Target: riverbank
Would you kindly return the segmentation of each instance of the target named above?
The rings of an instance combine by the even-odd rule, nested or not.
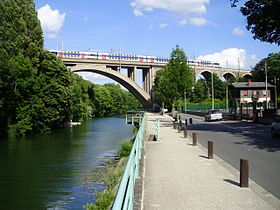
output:
[[[112,204],[114,200],[120,180],[124,172],[125,167],[127,163],[127,158],[129,155],[133,145],[133,142],[134,138],[133,138],[129,141],[123,141],[119,150],[118,149],[118,154],[120,158],[116,165],[114,165],[110,167],[105,171],[106,176],[105,174],[104,184],[106,185],[105,189],[101,192],[97,192],[95,193],[95,197],[96,199],[94,203],[88,204],[84,207],[88,210],[101,209],[108,209]]]

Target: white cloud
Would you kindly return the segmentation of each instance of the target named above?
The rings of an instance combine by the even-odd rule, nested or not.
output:
[[[159,25],[159,28],[165,28],[169,26],[169,24],[163,23]]]
[[[235,27],[232,32],[234,35],[240,36],[244,36],[245,34],[245,32],[239,27]]]
[[[246,50],[244,49],[233,48],[229,48],[222,51],[207,55],[197,57],[199,58],[197,59],[203,60],[216,61],[220,63],[222,67],[237,68],[239,68],[239,65],[241,69],[246,69],[250,70],[252,66],[254,66],[258,61],[256,55],[247,55]]]
[[[134,15],[137,16],[144,16],[143,12],[141,10],[135,9],[134,10]]]
[[[194,25],[201,26],[206,25],[210,23],[209,21],[203,18],[191,18],[190,17],[189,22]]]
[[[177,15],[185,17],[191,14],[202,15],[200,14],[204,14],[208,11],[207,10],[205,5],[209,3],[210,0],[136,0],[130,3],[130,4],[134,9],[134,13],[135,15],[135,10],[138,10],[137,14],[140,10],[141,11],[143,15],[143,11],[151,12],[155,9],[162,9],[177,14]]]
[[[183,26],[189,23],[189,20],[187,19],[181,19],[183,20],[179,21],[179,25]]]
[[[59,10],[52,10],[50,6],[47,4],[39,9],[38,10],[38,17],[41,23],[42,28],[45,34],[48,38],[53,38],[57,37],[58,34],[64,23],[65,18],[66,14],[65,13],[61,14],[60,14]]]

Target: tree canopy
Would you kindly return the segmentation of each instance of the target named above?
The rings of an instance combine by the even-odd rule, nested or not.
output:
[[[247,24],[246,28],[253,33],[253,38],[258,39],[265,42],[274,43],[280,46],[280,14],[279,16],[280,0],[248,0],[240,9],[241,13],[247,18]],[[232,6],[236,8],[236,3],[240,0],[230,0],[232,2]]]
[[[141,107],[138,101],[127,92],[123,90],[118,86],[102,86],[94,85],[69,71],[61,60],[43,48],[43,35],[40,23],[38,19],[33,0],[1,0],[0,3],[0,135],[5,135],[9,131],[10,134],[23,135],[35,132],[44,132],[51,129],[65,126],[72,120],[82,121],[97,116],[108,116],[112,114],[120,114],[130,109]]]
[[[157,72],[155,80],[155,90],[156,98],[159,104],[163,103],[170,108],[175,101],[181,99],[179,98],[184,98],[184,93],[188,97],[190,97],[192,92],[192,88],[194,81],[194,70],[187,65],[187,59],[185,54],[183,50],[177,46],[171,53],[171,58],[167,65]]]

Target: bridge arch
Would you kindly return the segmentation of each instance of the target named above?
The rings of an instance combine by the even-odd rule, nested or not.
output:
[[[248,80],[248,79],[252,79],[252,75],[249,73],[247,73],[242,76],[242,77]]]
[[[231,78],[236,78],[235,74],[234,74],[230,72],[227,72],[223,74],[223,78],[227,81]]]
[[[209,80],[211,77],[212,72],[208,70],[202,70],[202,71],[198,73],[196,77],[196,82],[199,78],[201,74],[206,80]]]
[[[139,101],[144,107],[146,109],[151,109],[152,105],[151,104],[151,95],[146,92],[135,82],[130,79],[119,72],[111,69],[104,66],[89,64],[85,65],[78,65],[70,67],[71,71],[74,72],[88,72],[97,73],[107,77],[116,81],[122,85],[130,91]]]

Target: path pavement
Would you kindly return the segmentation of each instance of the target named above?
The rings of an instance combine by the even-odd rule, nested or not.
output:
[[[207,159],[207,149],[198,144],[198,146],[192,146],[192,139],[189,133],[188,138],[184,138],[183,132],[180,133],[172,128],[172,119],[168,116],[161,116],[149,113],[148,118],[146,137],[155,133],[155,118],[161,119],[160,136],[160,141],[145,141],[145,151],[142,178],[142,186],[141,209],[148,210],[164,210],[209,209],[218,210],[216,209],[238,210],[242,209],[246,210],[251,209],[257,210],[280,209],[280,204],[279,200],[252,181],[250,180],[250,188],[239,188],[239,172],[233,168],[216,156],[211,160]]]

